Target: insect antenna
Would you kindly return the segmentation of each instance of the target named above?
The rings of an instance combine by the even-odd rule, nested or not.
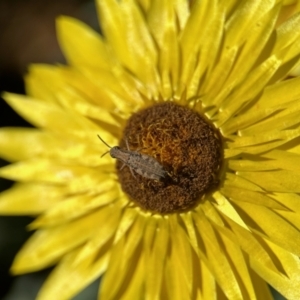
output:
[[[110,148],[113,148],[107,144],[100,136],[101,135],[97,135],[100,140],[107,146]]]
[[[101,135],[97,135],[100,140],[107,146],[111,149],[112,147],[107,144],[100,136]],[[110,150],[101,155],[101,158],[105,155],[110,152]]]
[[[105,152],[105,153],[101,155],[101,158],[106,155],[106,154],[110,152],[111,151],[109,151]]]

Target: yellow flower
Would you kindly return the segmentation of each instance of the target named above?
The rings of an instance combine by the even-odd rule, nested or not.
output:
[[[267,283],[289,299],[300,299],[300,170],[300,118],[300,78],[285,79],[300,58],[300,14],[295,14],[277,27],[276,23],[281,10],[281,2],[256,0],[240,1],[194,0],[191,5],[187,0],[97,0],[103,37],[80,22],[67,17],[60,17],[57,24],[59,41],[68,61],[68,66],[33,65],[26,79],[28,97],[5,93],[5,100],[21,115],[38,128],[5,128],[0,130],[0,154],[13,164],[0,169],[0,176],[19,182],[0,196],[0,210],[2,214],[27,214],[38,216],[30,227],[37,230],[16,257],[11,271],[16,274],[38,270],[54,264],[58,264],[40,291],[39,299],[69,299],[96,278],[104,274],[99,294],[101,299],[272,299]],[[98,134],[110,146],[121,146],[116,158],[129,159],[128,166],[123,166],[108,155],[99,156],[109,149],[97,138]],[[131,150],[126,152],[126,143]]]

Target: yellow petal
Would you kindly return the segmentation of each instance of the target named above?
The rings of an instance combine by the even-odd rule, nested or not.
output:
[[[173,237],[172,244],[172,248],[171,252],[170,263],[172,260],[173,269],[175,264],[176,272],[179,276],[174,280],[179,280],[181,283],[180,288],[181,292],[176,296],[176,288],[169,292],[175,297],[171,296],[170,295],[170,299],[173,299],[177,297],[177,299],[186,299],[192,293],[193,285],[193,276],[192,253],[192,249],[190,245],[188,236],[181,226],[178,226],[179,222],[179,218],[175,215],[170,217],[170,229],[174,238]]]
[[[281,7],[280,5],[274,5],[273,1],[269,1],[261,3],[264,8],[261,7],[259,8],[261,16],[260,16],[254,12],[255,16],[251,21],[254,24],[248,28],[247,36],[243,36],[246,40],[245,44],[240,49],[241,52],[238,57],[231,72],[229,77],[226,81],[226,84],[229,84],[237,79],[243,81],[243,74],[249,74],[254,67],[258,62],[258,58],[259,56],[259,61],[263,61],[266,57],[262,57],[262,52],[270,38],[272,41],[271,35],[274,29],[275,24],[279,12]],[[237,30],[240,31],[239,27]]]
[[[279,216],[274,212],[270,209],[265,207],[244,202],[235,202],[237,207],[241,209],[241,212],[244,216],[244,220],[247,225],[254,231],[258,233],[264,237],[282,247],[288,251],[297,255],[300,255],[300,233],[295,227]]]
[[[90,214],[76,220],[53,228],[38,230],[27,242],[16,256],[11,269],[14,274],[19,274],[38,270],[46,267],[54,263],[65,254],[77,247],[81,245],[93,236],[99,229],[95,224],[100,224],[101,220],[114,211],[115,207],[111,206],[107,206]]]
[[[123,262],[124,256],[122,259],[120,265],[120,255],[122,255],[122,250],[125,245],[125,237],[123,237],[115,244],[110,246],[110,251],[111,253],[110,258],[105,275],[101,283],[101,288],[99,291],[100,298],[105,299],[117,299],[116,296],[118,289],[124,280],[127,274],[128,270],[124,269],[124,265],[127,265],[127,262]]]
[[[205,27],[206,28],[205,41],[201,45],[200,59],[198,59],[195,70],[188,85],[187,96],[188,99],[195,97],[195,95],[199,95],[200,98],[199,92],[201,89],[201,85],[209,84],[212,77],[212,72],[217,68],[216,61],[221,41],[222,41],[224,24],[225,20],[224,12],[220,10],[214,10],[213,12],[214,16]],[[211,105],[211,95],[206,95],[208,96],[201,99],[204,104],[208,106]],[[230,62],[230,60],[226,62]]]
[[[261,277],[257,275],[257,273],[252,270],[253,269],[249,267],[249,273],[251,274],[251,278],[253,283],[253,286],[255,286],[255,292],[256,296],[255,299],[261,299],[270,300],[274,300],[274,298],[271,292],[270,288],[266,282],[266,281],[261,278]]]
[[[300,289],[299,270],[300,266],[299,257],[288,252],[282,248],[266,240],[266,242],[271,249],[274,254],[281,263],[284,268],[286,274],[285,276],[277,274],[266,268],[262,265],[252,260],[250,255],[251,266],[254,270],[260,276],[270,284],[283,295],[287,299],[300,299]]]
[[[288,128],[291,128],[298,124],[300,120],[299,115],[299,109],[297,109],[293,113],[291,108],[291,113],[288,113],[283,115],[283,113],[279,113],[275,116],[274,116],[267,121],[258,123],[245,130],[241,133],[242,135],[254,133],[268,131],[273,129],[276,128],[276,130],[284,130]]]
[[[163,272],[166,262],[168,246],[170,241],[170,231],[169,226],[167,220],[162,218],[157,220],[157,226],[155,229],[153,244],[153,246],[147,249],[146,255],[146,269],[147,271],[145,281],[145,300],[151,300],[159,297],[161,290],[162,286]],[[149,227],[150,231],[153,229]],[[151,241],[145,241],[149,243]],[[148,222],[152,220],[150,219]]]
[[[9,179],[19,181],[35,181],[39,182],[60,183],[66,183],[72,180],[77,178],[81,180],[96,172],[96,171],[87,167],[77,166],[72,163],[65,161],[58,162],[52,159],[44,159],[33,159],[12,164],[7,166],[0,169],[0,176]],[[76,186],[76,188],[79,183],[82,186],[85,182],[80,183],[75,182],[71,183]],[[100,179],[103,173],[101,175],[101,169],[99,169],[98,179]],[[108,172],[108,168],[103,167],[104,171]],[[69,189],[72,190],[72,185]]]
[[[254,286],[249,273],[249,267],[246,263],[245,258],[241,249],[237,244],[233,242],[224,235],[220,234],[222,242],[221,241],[222,248],[232,265],[232,267],[236,275],[235,275],[241,287],[241,291],[243,295],[243,299],[255,299],[255,295]]]
[[[210,20],[215,20],[216,8],[217,8],[216,1],[209,1],[205,0],[203,1],[196,1],[193,5],[191,10],[191,14],[181,34],[180,39],[180,44],[182,51],[182,67],[180,79],[180,88],[177,92],[177,94],[181,94],[185,90],[189,80],[190,80],[197,63],[201,43],[205,43],[204,40],[206,35],[206,31],[210,26]]]
[[[203,203],[201,203],[201,210],[202,210],[207,218],[208,219],[214,223],[222,227],[225,226],[224,221],[216,206],[219,206],[224,205],[224,209],[227,206],[225,197],[218,192],[216,191],[214,194],[207,198],[209,199]],[[198,206],[197,212],[200,207],[199,207]]]
[[[183,55],[182,60],[184,65],[185,64],[190,61],[190,56],[194,56],[198,52],[200,44],[205,36],[206,25],[214,14],[216,10],[216,2],[211,3],[206,0],[204,1],[195,1],[191,9],[191,13],[183,30],[181,34],[180,41],[181,46],[183,50]]]
[[[211,269],[214,276],[227,298],[232,299],[241,299],[243,298],[241,289],[237,281],[236,275],[233,270],[228,259],[224,253],[220,244],[216,233],[212,226],[203,213],[197,212],[197,214],[193,214],[193,218],[196,226],[199,232],[201,232],[201,237],[204,244],[205,249],[207,249],[206,253],[208,266]],[[217,256],[217,260],[215,259]]]
[[[220,114],[216,123],[218,127],[222,125],[235,113],[260,93],[279,67],[282,62],[275,56],[271,56],[264,62],[259,66],[251,72],[247,76],[244,81],[243,81],[237,86],[232,94],[224,100],[220,108]]]
[[[277,214],[279,215],[285,220],[291,224],[293,224],[295,228],[297,228],[300,232],[300,220],[299,215],[300,214],[289,211],[281,211],[276,210]]]
[[[230,199],[232,201],[243,201],[272,208],[273,209],[284,210],[288,210],[285,205],[282,204],[278,202],[274,199],[273,200],[272,195],[268,195],[264,193],[246,190],[245,190],[238,188],[225,186],[220,189],[220,192]]]
[[[182,269],[179,264],[180,259],[178,258],[176,254],[172,251],[170,257],[168,257],[165,264],[165,268],[163,269],[165,278],[166,292],[168,296],[168,299],[180,300],[183,299],[189,299],[190,297],[190,293],[188,289],[186,279],[184,276],[185,270],[182,270]]]
[[[270,107],[270,98],[271,100],[272,106],[281,105],[285,104],[294,100],[297,100],[300,96],[300,92],[298,88],[300,81],[300,77],[296,77],[288,80],[280,81],[279,82],[269,86],[264,90],[264,92],[255,105],[249,108],[249,112],[253,110],[258,111],[263,108],[267,108]]]
[[[84,98],[75,90],[68,89],[57,93],[57,97],[61,105],[67,110],[74,110],[81,115],[96,120],[103,126],[101,127],[105,129],[111,133],[115,132],[120,132],[119,124],[110,112],[90,103]]]
[[[235,243],[237,244],[256,261],[275,272],[281,273],[281,267],[280,263],[270,255],[270,252],[263,246],[265,245],[261,243],[261,239],[252,232],[242,227],[236,223],[230,218],[225,218],[229,226],[228,227],[229,229],[223,227],[217,226],[217,228],[221,233],[225,235]]]
[[[10,215],[14,214],[23,215],[35,215],[43,212],[49,209],[55,205],[63,196],[65,192],[64,188],[59,186],[46,185],[33,183],[28,183],[24,184],[17,184],[8,190],[5,191],[0,194],[0,211],[2,215]]]
[[[274,130],[274,129],[278,130],[282,130],[294,127],[296,125],[299,123],[299,112],[300,108],[299,101],[298,99],[296,100],[279,106],[277,112],[270,117],[263,120],[261,122],[253,123],[253,125],[238,132],[241,135],[246,135],[257,134],[263,132]]]
[[[180,216],[182,219],[186,228],[187,233],[189,237],[189,241],[196,252],[198,251],[198,245],[196,229],[192,218],[192,213],[190,212],[186,212],[188,213],[181,214]]]
[[[74,265],[89,264],[93,265],[98,258],[100,253],[105,253],[109,247],[113,246],[112,245],[115,233],[120,221],[121,210],[115,210],[112,214],[108,214],[103,217],[96,225],[99,229],[80,249],[76,258],[73,262]]]
[[[283,140],[268,142],[269,143],[264,143],[252,146],[248,146],[239,148],[225,149],[224,153],[226,158],[229,158],[234,157],[241,154],[259,154],[265,152],[270,151],[282,145],[286,144],[289,140],[290,139],[281,139]],[[281,133],[281,136],[285,137],[289,137],[289,135],[291,139],[296,138],[298,135],[298,130],[291,132]],[[248,142],[252,140],[248,139]]]
[[[142,252],[140,256],[137,260],[137,265],[135,269],[131,279],[126,288],[126,289],[122,295],[122,300],[143,299],[144,295],[144,286],[143,286],[145,275],[147,271],[145,267],[145,261],[143,253]]]
[[[165,33],[169,27],[176,33],[176,28],[172,22],[174,22],[175,12],[173,9],[175,0],[168,1],[162,0],[164,1],[152,0],[149,9],[147,13],[147,24],[152,35],[159,46],[163,51],[164,42],[163,44],[163,38]],[[168,24],[168,26],[160,26],[163,24]]]
[[[139,215],[138,216],[135,221],[130,228],[127,233],[126,242],[126,244],[123,250],[124,256],[125,254],[128,258],[132,257],[134,252],[137,251],[140,241],[142,241],[143,237],[143,235],[147,220],[148,219],[143,216]],[[114,242],[116,241],[115,239]]]
[[[275,170],[279,167],[274,160],[251,160],[243,159],[243,157],[241,157],[241,159],[236,160],[232,159],[228,161],[228,166],[231,170],[236,171],[260,171]]]
[[[150,9],[148,13],[147,19],[149,26],[149,28],[159,46],[160,53],[159,60],[159,69],[161,80],[161,86],[160,88],[163,99],[171,99],[175,90],[177,89],[177,85],[179,73],[179,57],[180,53],[178,41],[177,24],[175,21],[175,13],[172,1],[166,1],[168,0],[161,1],[155,0],[157,1],[152,1]],[[161,26],[161,24],[168,24],[168,26]]]
[[[116,55],[122,64],[134,74],[135,74],[140,81],[143,82],[149,93],[153,98],[158,99],[157,83],[158,79],[154,66],[156,66],[157,58],[156,50],[152,39],[150,35],[144,19],[136,3],[130,0],[120,2],[110,1],[97,1],[100,14],[101,26],[107,39]]]
[[[12,108],[16,111],[23,117],[35,126],[40,127],[47,128],[53,131],[62,132],[67,132],[69,133],[77,130],[94,131],[100,130],[96,125],[79,115],[71,111],[65,111],[61,108],[56,105],[48,103],[43,103],[34,99],[24,96],[15,94],[5,93],[3,97]]]
[[[294,193],[273,193],[273,197],[279,202],[283,205],[290,209],[290,210],[298,213],[299,211],[300,213],[299,200],[300,202],[300,197],[298,194]]]
[[[203,94],[206,95],[207,93],[207,101],[204,97],[203,103],[207,102],[207,105],[212,106],[212,105],[219,106],[223,101],[230,93],[232,89],[235,84],[235,82],[231,85],[229,84],[223,88],[223,85],[231,70],[236,58],[238,51],[238,47],[228,47],[223,51],[219,60],[215,67],[213,69],[209,78],[203,85]]]
[[[283,170],[278,170],[274,171],[266,172],[268,171],[258,173],[256,172],[245,172],[241,171],[237,172],[237,175],[254,183],[261,187],[267,191],[274,192],[300,192],[300,175],[298,172]],[[260,179],[263,178],[263,180]]]
[[[53,146],[57,146],[53,143],[49,142],[49,135],[38,130],[30,128],[1,128],[0,133],[0,153],[2,157],[9,161],[13,161],[24,160],[30,158],[35,157],[39,155],[45,151],[53,151]],[[34,147],[30,146],[34,144]]]
[[[70,299],[74,297],[77,293],[87,286],[98,277],[102,275],[105,270],[106,270],[109,258],[109,253],[106,253],[99,258],[91,265],[84,262],[82,264],[78,264],[74,265],[74,261],[76,258],[78,253],[78,249],[76,249],[67,254],[46,280],[38,294],[37,299],[40,300],[52,300],[58,297],[58,294],[61,299]]]
[[[241,189],[259,192],[263,192],[263,189],[261,188],[257,185],[241,177],[229,172],[227,172],[224,184],[224,186],[231,186],[236,188]]]
[[[244,127],[246,131],[245,134],[247,134],[249,126],[251,129],[251,125],[254,124],[254,126],[264,119],[267,118],[276,112],[277,112],[283,108],[277,106],[270,108],[263,108],[256,111],[247,111],[247,112],[243,114],[239,114],[235,117],[230,118],[227,122],[220,127],[222,134],[226,136],[233,133],[238,131],[239,135],[243,135],[244,133],[243,129]]]
[[[137,105],[144,105],[146,101],[140,94],[145,95],[145,99],[148,96],[149,92],[145,86],[138,81],[134,76],[120,66],[120,67],[113,69],[112,72],[106,71],[98,71],[96,72],[88,68],[82,69],[81,71],[84,75],[84,80],[87,80],[93,87],[94,91],[99,93],[91,98],[101,107],[105,107],[107,110],[114,111],[115,115],[127,112],[126,116],[128,119],[128,113],[132,113],[133,109],[138,109]],[[114,110],[117,108],[117,111]]]
[[[100,184],[110,178],[116,181],[115,166],[112,164],[105,164],[97,168],[90,168],[82,169],[81,168],[82,172],[77,172],[78,176],[74,176],[68,183],[65,187],[69,194],[83,193],[87,193],[98,194],[98,184],[100,193],[102,188]]]
[[[59,17],[56,21],[57,30],[59,43],[69,63],[70,64],[76,66],[86,66],[93,69],[103,69],[110,70],[113,65],[113,58],[109,52],[107,46],[104,42],[102,37],[85,24],[73,18],[64,16],[65,17]]]
[[[200,98],[207,107],[205,107],[205,114],[208,118],[214,122],[218,119],[219,109],[220,104],[231,94],[236,84],[236,80],[233,84],[228,84],[224,87],[222,86],[226,77],[228,76],[228,70],[221,67],[220,64],[224,63],[226,64],[222,66],[231,68],[233,63],[232,58],[234,60],[237,53],[237,48],[230,48],[226,53],[226,57],[222,60],[217,65],[211,77],[214,77],[212,81],[212,85],[208,87],[211,90],[205,91],[204,95]],[[218,78],[218,74],[222,76],[226,76]],[[230,57],[232,52],[234,58]],[[211,80],[208,81],[210,85]]]
[[[300,129],[289,130],[285,130],[279,131],[281,130],[274,130],[260,133],[249,136],[245,136],[237,137],[233,143],[227,142],[227,146],[231,148],[235,148],[249,146],[265,143],[270,142],[276,140],[285,140],[286,142],[295,138],[296,137],[300,136]]]
[[[297,3],[297,0],[284,0],[283,3],[283,5],[288,5],[286,6],[291,5]],[[277,0],[278,3],[280,0]]]
[[[114,239],[114,243],[117,243],[122,236],[126,233],[135,221],[138,216],[138,214],[136,210],[134,209],[125,209],[125,210],[122,214],[122,216],[120,220],[119,225],[116,231]]]
[[[114,181],[107,180],[102,183],[101,187],[98,187],[97,195],[80,195],[72,196],[57,204],[53,208],[48,209],[46,213],[42,215],[30,224],[30,229],[35,229],[41,227],[47,227],[62,224],[71,220],[77,218],[90,212],[95,209],[99,208],[102,206],[107,205],[118,200],[119,196],[119,191]]]
[[[57,97],[59,93],[71,90],[77,91],[88,103],[95,103],[98,107],[112,112],[116,105],[123,106],[129,103],[135,102],[139,99],[139,95],[135,90],[135,94],[133,91],[133,87],[131,85],[131,90],[127,85],[128,79],[124,80],[124,71],[120,67],[110,70],[101,69],[95,70],[91,68],[85,68],[81,66],[76,69],[68,67],[56,66],[51,66],[40,64],[35,64],[30,66],[30,71],[26,77],[26,88],[28,95],[41,101],[46,101],[55,103],[59,103]],[[123,85],[126,89],[121,86],[124,81],[127,83]],[[133,93],[135,97],[130,97]],[[130,91],[129,95],[126,91]]]
[[[187,1],[183,0],[174,0],[175,4],[175,8],[177,15],[180,29],[183,29],[190,15],[190,9],[189,4]]]
[[[122,295],[127,288],[127,286],[124,286],[124,281],[130,280],[134,273],[139,263],[141,252],[138,246],[141,242],[145,223],[145,219],[141,216],[136,219],[133,225],[128,232],[128,237],[122,236],[112,247],[112,254],[108,270],[105,275],[100,293],[103,299],[117,299],[120,297],[117,295]],[[118,259],[122,254],[122,259],[120,262],[119,259]]]
[[[149,0],[137,0],[137,1],[141,6],[145,12],[147,12],[151,3],[151,1]]]
[[[226,39],[225,46],[231,46],[237,44],[241,45],[248,37],[249,28],[259,20],[264,14],[268,13],[270,9],[275,5],[274,1],[264,1],[255,0],[248,2],[241,2],[235,10],[228,22],[227,26],[226,35]]]
[[[286,151],[283,151],[275,149],[263,155],[264,157],[271,158],[272,160],[273,165],[283,169],[297,172],[299,171],[300,155]]]
[[[218,299],[217,294],[217,285],[215,279],[213,275],[202,261],[197,256],[195,263],[200,265],[200,272],[201,272],[199,277],[201,278],[199,281],[199,298],[196,299]]]
[[[300,25],[300,14],[298,13],[297,13],[286,21],[281,26],[277,28],[276,33],[277,35],[276,42],[275,46],[273,50],[273,53],[279,57],[284,59],[284,62],[292,58],[289,54],[289,47],[293,47],[293,46],[298,44],[294,42],[299,39],[300,31],[299,29]]]
[[[65,82],[60,71],[66,67],[58,66],[54,66],[43,64],[29,65],[29,73],[25,77],[26,89],[27,95],[33,98],[50,103],[57,103],[56,94],[55,92],[63,88]]]
[[[38,157],[53,159],[64,159],[76,161],[76,164],[95,167],[101,165],[114,162],[109,155],[100,158],[101,153],[103,153],[107,150],[106,146],[102,144],[96,136],[94,138],[94,143],[87,143],[67,135],[28,128],[0,128],[0,153],[2,157],[9,161],[17,161],[37,158]],[[106,140],[115,143],[117,142],[111,135],[101,131],[101,136]]]
[[[245,223],[241,217],[235,209],[227,199],[219,192],[215,192],[213,196],[216,199],[217,203],[218,204],[214,205],[216,209],[226,216],[231,219],[242,227],[246,229],[247,230],[249,230],[248,226]]]

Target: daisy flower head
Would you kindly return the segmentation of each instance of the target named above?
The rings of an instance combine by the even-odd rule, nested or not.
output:
[[[288,74],[300,59],[300,13],[295,13],[278,24],[284,3],[280,1],[166,0],[97,0],[97,6],[103,35],[99,35],[82,23],[69,17],[60,17],[57,22],[58,39],[68,62],[66,66],[32,65],[26,78],[27,96],[5,93],[5,101],[37,128],[3,128],[0,132],[0,155],[13,163],[0,169],[0,175],[17,182],[12,188],[0,195],[0,213],[5,214],[27,214],[37,216],[29,228],[37,230],[17,255],[11,270],[16,274],[39,270],[52,265],[57,265],[39,292],[38,299],[69,299],[98,277],[103,275],[99,295],[99,299],[273,299],[267,284],[272,286],[288,299],[300,299],[300,174],[299,170],[300,154],[300,77],[289,78]],[[108,150],[112,154],[99,157]]]

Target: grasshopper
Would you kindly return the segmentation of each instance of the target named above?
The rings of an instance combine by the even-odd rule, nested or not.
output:
[[[128,166],[133,176],[135,177],[133,171],[142,176],[149,179],[160,180],[166,177],[168,173],[160,163],[154,158],[148,155],[135,151],[130,150],[127,139],[126,138],[126,143],[127,149],[123,149],[118,146],[110,147],[98,134],[98,138],[107,146],[111,149],[100,156],[102,157],[108,153],[110,153],[110,156],[124,163],[120,170],[124,169],[124,166]]]

